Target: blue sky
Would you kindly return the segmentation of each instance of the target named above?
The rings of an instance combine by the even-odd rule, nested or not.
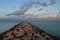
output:
[[[24,3],[28,3],[27,4],[31,1],[36,2],[37,0],[0,0],[0,18],[8,18],[6,17],[12,18],[12,17],[5,15],[8,14],[9,14],[14,12],[20,10],[20,8]],[[59,14],[60,10],[60,0],[55,0],[56,3],[53,5],[48,6],[46,7],[40,6],[36,8],[35,6],[37,5],[34,6],[33,4],[33,6],[30,10],[29,8],[30,12],[29,10],[30,13],[32,10],[33,15],[35,11],[36,12],[38,13],[38,9],[40,8],[44,9],[42,11],[44,12],[44,10],[47,11],[47,9],[49,13],[54,13]],[[41,3],[44,2],[50,3],[49,2],[49,0],[39,0]],[[25,15],[24,14],[24,16],[25,16]],[[44,14],[44,16],[45,16],[45,15]],[[22,17],[21,16],[21,18],[22,18]]]

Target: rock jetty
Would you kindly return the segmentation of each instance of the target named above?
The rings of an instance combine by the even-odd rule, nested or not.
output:
[[[55,37],[54,37],[42,30],[27,22],[23,22],[15,26],[9,30],[5,32],[0,35],[0,40],[56,40]]]

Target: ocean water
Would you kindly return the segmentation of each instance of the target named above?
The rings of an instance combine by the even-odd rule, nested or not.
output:
[[[18,24],[20,22],[0,22],[0,34],[8,30]]]
[[[30,21],[30,23],[41,29],[50,34],[56,37],[58,39],[56,40],[60,40],[60,20],[42,20],[38,21]],[[8,30],[13,27],[19,23],[21,22],[0,22],[0,33],[2,33]]]

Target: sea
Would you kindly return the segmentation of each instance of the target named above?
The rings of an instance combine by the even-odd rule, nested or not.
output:
[[[34,25],[39,28],[52,35],[53,36],[55,36],[57,40],[60,40],[60,20],[42,20],[38,21],[27,21],[30,23],[33,25]],[[0,34],[8,30],[18,24],[22,22],[23,21],[18,21],[16,22],[0,22]]]

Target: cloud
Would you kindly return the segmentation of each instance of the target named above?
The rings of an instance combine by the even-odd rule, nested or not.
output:
[[[56,3],[55,0],[50,0],[50,4],[48,5],[52,5]]]
[[[16,11],[10,14],[7,14],[7,16],[16,15],[23,15],[24,14],[22,10],[20,11]]]
[[[0,13],[6,13],[6,11],[4,10],[0,10]]]
[[[0,18],[4,18],[8,17],[3,14],[8,13],[4,10],[0,10]]]
[[[59,17],[57,12],[50,12],[49,14],[47,10],[42,10],[37,13],[38,12],[26,12],[28,13],[22,16],[25,16],[27,18],[58,18]],[[35,16],[35,14],[36,14],[36,15]]]
[[[50,12],[49,14],[47,10],[41,10],[38,14],[38,16],[36,17],[43,18],[58,18],[59,16],[58,17],[58,12]]]
[[[40,11],[44,9],[41,8],[37,11]]]
[[[16,11],[10,14],[6,14],[9,15],[22,15],[26,12],[28,12],[26,11],[32,7],[32,3],[31,2],[27,4],[25,3],[22,5],[19,11]]]
[[[48,18],[58,18],[58,14],[56,13],[50,13],[49,15],[48,13]]]
[[[44,2],[40,4],[41,6],[46,7],[49,5],[45,2]]]
[[[22,19],[34,18],[58,18],[59,17],[57,12],[50,12],[49,14],[47,10],[42,10],[37,12],[29,11],[25,12],[24,15],[15,16],[15,15],[10,16],[9,18],[13,18]]]
[[[30,1],[29,3],[25,3],[21,6],[20,10],[14,12],[10,14],[6,14],[9,16],[10,15],[22,15],[26,12],[34,5],[38,5],[44,7],[45,7],[55,4],[55,0],[50,0],[50,3],[49,4],[46,2],[41,3],[40,1],[34,2]],[[41,10],[43,9],[38,9]]]
[[[0,16],[0,18],[6,18],[8,16]]]
[[[16,15],[8,16],[8,18],[18,20],[29,20],[32,19],[30,20],[37,19],[35,20],[43,18],[44,19],[56,19],[60,18],[60,15],[59,17],[57,12],[52,12],[48,13],[47,10],[42,10],[37,12],[29,11],[25,12],[24,15],[14,16]]]

